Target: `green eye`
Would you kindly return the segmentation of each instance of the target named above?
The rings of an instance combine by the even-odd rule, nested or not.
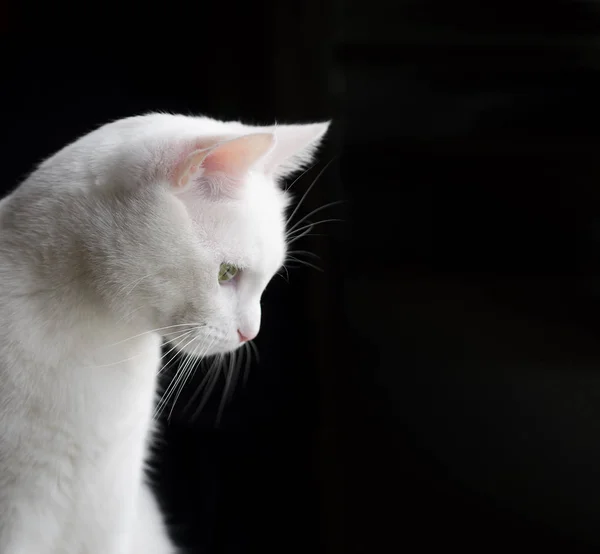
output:
[[[238,268],[230,264],[224,263],[220,265],[218,277],[219,282],[225,282],[229,281],[235,277],[239,271]]]

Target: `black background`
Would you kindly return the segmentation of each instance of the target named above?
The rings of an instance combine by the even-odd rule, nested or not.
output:
[[[598,342],[600,297],[600,167],[598,162],[600,113],[600,10],[592,1],[403,1],[393,4],[311,0],[300,3],[218,3],[191,5],[179,10],[177,27],[134,25],[130,42],[118,44],[108,29],[64,45],[11,31],[26,28],[28,13],[9,9],[4,19],[2,94],[3,185],[8,192],[39,160],[78,136],[109,120],[157,109],[261,123],[334,119],[318,165],[293,186],[300,196],[328,161],[333,159],[299,210],[298,218],[327,202],[345,201],[314,216],[345,219],[299,244],[320,256],[323,273],[306,268],[291,269],[289,282],[276,277],[265,296],[263,327],[257,342],[261,361],[252,365],[247,384],[238,387],[217,426],[220,387],[197,419],[180,402],[164,427],[156,484],[177,541],[191,553],[318,552],[353,554],[456,548],[466,552],[493,552],[518,547],[536,551],[552,546],[567,552],[592,552],[600,548],[600,347]]]

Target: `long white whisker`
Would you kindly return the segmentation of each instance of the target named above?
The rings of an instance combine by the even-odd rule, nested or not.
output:
[[[289,261],[290,260],[295,261],[301,265],[303,265],[314,269],[320,272],[324,272],[324,270],[320,267],[313,264],[305,260],[302,260],[293,256],[288,256]]]
[[[297,230],[298,226],[308,219],[321,211],[331,207],[345,203],[342,199],[338,201],[333,201],[320,206],[316,208],[307,214],[297,221],[292,226],[287,229],[288,234],[289,233],[295,230]]]
[[[121,286],[117,292],[117,296],[123,294],[123,298],[127,297],[128,295],[132,293],[135,288],[144,280],[155,275],[157,273],[153,272],[136,279],[132,281],[124,286]],[[131,287],[127,292],[123,292],[130,287]]]
[[[185,384],[190,368],[193,367],[195,355],[199,345],[196,344],[193,351],[191,353],[187,353],[183,366],[179,370],[180,376],[176,383],[174,384],[173,389],[173,394],[170,396],[174,396],[169,413],[166,420],[170,420],[177,400]]]
[[[178,350],[182,343],[188,339],[190,335],[194,333],[194,330],[193,330],[186,333],[184,337],[178,340],[169,351],[164,354],[161,358],[161,360],[165,358],[168,354],[176,350],[173,354],[167,361],[163,363],[163,367],[158,372],[161,373],[166,370],[175,359],[181,352]]]
[[[121,364],[130,360],[133,360],[138,357],[143,355],[145,352],[138,352],[138,353],[118,361],[107,364],[96,365],[92,366],[85,366],[91,369],[95,369],[101,367],[109,367]],[[192,331],[187,331],[183,334],[188,334]],[[181,335],[173,340],[178,340],[182,335]],[[176,332],[181,333],[181,330]],[[162,356],[160,359],[162,360]]]
[[[317,163],[314,163],[309,167],[305,170],[297,177],[294,180],[290,185],[285,188],[286,192],[290,190],[298,181],[317,165]]]
[[[339,222],[343,222],[343,220],[338,218],[332,218],[330,219],[321,220],[316,222],[312,222],[301,227],[290,230],[286,236],[286,238],[292,238],[296,237],[298,233],[310,228],[311,229],[317,225],[326,223]]]
[[[281,273],[279,272],[276,274],[280,275],[289,285],[289,273],[287,269],[288,268],[284,266],[286,265],[283,265],[280,271],[285,271],[286,275],[285,276]]]
[[[118,345],[133,339],[138,338],[142,336],[160,331],[177,327],[188,327],[192,326],[200,328],[204,326],[203,324],[193,323],[186,323],[184,324],[179,324],[167,326],[159,328],[152,329],[127,338],[117,342],[107,345],[100,347],[100,349],[107,348]],[[166,333],[162,333],[163,335]]]
[[[97,365],[91,366],[86,366],[91,369],[107,367],[118,365],[136,358],[144,354],[144,352],[139,352],[127,358],[106,364]]]
[[[310,235],[313,228],[311,224],[308,229],[301,233],[295,234],[290,237],[286,237],[286,241],[288,246],[292,245],[295,242],[305,236]],[[315,234],[314,234],[313,236],[320,236]]]
[[[92,369],[108,367],[115,366],[120,364],[134,359],[144,354],[143,352],[139,352],[129,357],[118,361],[106,364],[90,366],[86,366],[86,369]]]
[[[181,376],[180,372],[181,364],[179,364],[174,377],[163,394],[156,407],[155,412],[155,419],[161,416],[162,411],[168,402],[169,398],[172,396],[174,388],[178,382]],[[198,337],[194,336],[180,349],[183,350]],[[186,354],[186,358],[184,359],[184,363],[187,361],[189,354]]]
[[[193,329],[195,330],[188,331],[184,333],[183,338],[180,336],[173,340],[170,344],[177,341],[166,353],[161,356],[160,361],[161,361],[172,352],[178,348],[178,346],[188,338],[190,334],[194,333],[197,330]],[[159,373],[162,373],[169,365],[173,359],[177,356],[178,352],[176,352],[163,366],[163,367],[159,369]]]
[[[226,378],[224,388],[221,399],[218,409],[216,419],[216,425],[219,426],[224,409],[224,408],[230,394],[233,392],[231,388],[233,381],[233,376],[235,364],[236,355],[236,351],[230,352],[230,357],[228,367],[226,371]]]
[[[304,250],[291,250],[286,253],[293,255],[304,255],[309,256],[315,259],[321,259],[318,255],[312,252]]]
[[[156,407],[154,418],[157,419],[161,416],[167,406],[172,395],[175,390],[178,383],[182,376],[181,367],[181,362],[178,366],[174,376],[168,386]],[[187,362],[189,356],[186,352],[186,356],[184,359],[184,363]]]
[[[259,353],[258,348],[254,342],[253,341],[249,341],[248,343],[252,349],[254,353],[256,358],[256,362],[259,363],[260,361]]]
[[[244,366],[243,375],[243,386],[246,387],[248,381],[252,359],[251,358],[252,350],[249,341],[244,344],[244,350],[246,354],[246,361]]]
[[[143,309],[147,308],[147,305],[142,305],[132,310],[126,314],[125,314],[118,319],[118,322],[129,320],[133,314]]]
[[[332,162],[334,160],[332,159],[322,168],[310,185],[304,193],[289,217],[286,222],[286,226],[288,225],[303,203],[307,196],[315,185],[317,181]]]
[[[203,345],[197,345],[192,354],[190,355],[188,364],[184,370],[184,376],[182,380],[178,391],[172,403],[171,409],[168,418],[170,420],[174,409],[178,399],[190,376],[193,372],[198,363],[200,362],[203,357],[203,354],[197,355],[200,350],[204,350],[204,353],[208,351],[214,342],[214,338],[209,345],[205,348],[203,348]]]
[[[219,360],[219,356],[215,356],[207,370],[199,385],[188,402],[186,409],[192,405],[196,400],[200,392],[202,391],[214,369],[218,366]],[[195,417],[196,412],[192,415]]]
[[[315,237],[320,236],[327,236],[323,234],[306,232],[306,233],[294,238],[293,240],[289,241],[287,241],[288,246],[289,246],[296,242],[305,236],[311,236]]]
[[[219,370],[224,358],[222,354],[219,358],[219,363],[216,368],[211,378],[207,381],[204,394],[203,395],[199,405],[195,413],[197,415],[200,413],[208,401],[217,382],[219,377]]]
[[[237,358],[235,366],[232,387],[232,392],[230,397],[233,397],[233,393],[236,389],[242,372],[242,368],[244,357],[247,352],[247,347],[245,342],[244,344],[244,348],[239,350],[238,351],[240,355]]]
[[[176,386],[179,382],[187,370],[190,365],[194,362],[196,353],[205,341],[201,341],[203,342],[194,344],[191,348],[192,352],[185,352],[183,360],[179,362],[177,371],[181,377],[178,379],[173,379],[173,390],[175,390]],[[182,348],[183,349],[187,348],[191,345],[189,344],[194,342],[198,337],[196,337]]]

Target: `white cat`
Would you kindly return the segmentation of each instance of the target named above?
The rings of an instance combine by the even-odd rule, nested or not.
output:
[[[144,463],[151,434],[162,340],[201,357],[233,350],[259,333],[261,292],[283,263],[286,252],[284,213],[289,200],[276,182],[309,162],[329,124],[256,127],[198,117],[152,114],[111,122],[71,144],[42,163],[20,186],[0,203],[0,523],[0,554],[167,554],[175,552],[152,494],[144,482]]]

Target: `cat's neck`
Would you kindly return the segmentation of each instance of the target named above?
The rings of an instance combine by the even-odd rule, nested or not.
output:
[[[19,397],[49,418],[58,420],[66,418],[80,423],[83,428],[99,426],[104,429],[107,422],[118,428],[137,425],[139,421],[149,421],[155,396],[161,344],[161,338],[157,333],[144,331],[92,313],[81,306],[68,305],[59,308],[55,301],[43,294],[39,294],[18,306],[14,304],[13,316],[0,331],[0,344],[5,345],[3,355],[4,364],[0,369],[0,383],[5,391],[12,390],[15,397]],[[9,309],[2,309],[3,313],[11,313]]]

